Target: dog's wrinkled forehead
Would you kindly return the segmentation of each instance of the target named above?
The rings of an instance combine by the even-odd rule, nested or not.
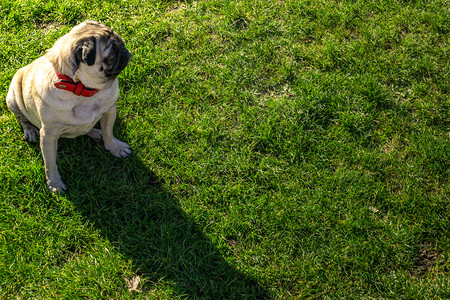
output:
[[[102,52],[104,56],[108,56],[117,54],[117,51],[124,47],[124,45],[121,39],[119,38],[115,38],[111,37],[105,38],[104,37],[99,39],[101,44],[103,48],[104,47]]]
[[[112,54],[113,50],[114,43],[113,45],[112,41],[111,44],[110,42],[108,46],[107,44],[104,50],[106,54],[107,57],[108,55]]]
[[[123,42],[119,35],[110,28],[100,23],[93,21],[85,21],[72,29],[74,34],[80,37],[91,37],[96,39],[104,45],[108,45],[112,42],[122,46]]]

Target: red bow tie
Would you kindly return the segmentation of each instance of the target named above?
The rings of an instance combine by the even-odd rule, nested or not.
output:
[[[94,95],[98,92],[98,89],[91,89],[84,86],[81,81],[77,82],[73,82],[75,81],[66,75],[62,74],[61,74],[55,71],[56,74],[61,81],[54,84],[56,88],[65,90],[69,91],[78,96],[90,97]]]

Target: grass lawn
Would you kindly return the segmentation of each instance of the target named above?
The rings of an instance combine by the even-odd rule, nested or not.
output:
[[[364,1],[250,0],[160,1],[138,0],[110,1],[2,0],[0,7],[0,211],[0,299],[330,299],[450,299],[450,58],[450,5],[448,1]],[[85,19],[95,19],[117,30],[134,56],[119,78],[121,88],[115,134],[132,146],[134,153],[130,159],[118,159],[87,137],[59,140],[58,166],[69,191],[64,195],[55,196],[46,191],[43,162],[38,143],[25,143],[20,126],[4,102],[13,73],[50,49],[57,38]]]

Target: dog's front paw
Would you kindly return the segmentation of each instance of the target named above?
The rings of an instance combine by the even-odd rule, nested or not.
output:
[[[62,194],[66,191],[66,187],[65,185],[61,179],[57,180],[53,180],[47,179],[47,187],[49,191],[55,194]]]
[[[111,152],[114,156],[123,158],[128,157],[131,155],[132,151],[130,147],[127,143],[121,141],[115,138],[114,137],[112,141],[111,142],[107,144],[105,142],[105,148]]]

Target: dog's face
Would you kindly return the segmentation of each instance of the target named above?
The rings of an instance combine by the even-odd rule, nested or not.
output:
[[[90,73],[94,73],[99,77],[103,77],[107,80],[114,80],[129,62],[131,55],[124,45],[120,38],[112,38],[109,36],[103,36],[99,37],[94,37],[78,42],[75,52],[75,60],[78,69],[83,64],[87,64]]]
[[[129,62],[131,57],[130,53],[126,48],[120,36],[108,27],[99,23],[92,21],[85,21],[72,29],[70,32],[57,41],[48,53],[49,58],[59,72],[65,73],[76,81],[81,81],[87,86],[93,88],[101,88],[112,83]]]

